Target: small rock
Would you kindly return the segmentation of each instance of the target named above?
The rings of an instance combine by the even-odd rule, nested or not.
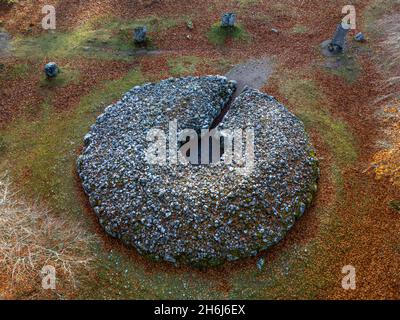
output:
[[[257,263],[257,267],[260,272],[264,270],[265,264],[265,259],[263,258],[259,258],[261,259],[258,259]]]

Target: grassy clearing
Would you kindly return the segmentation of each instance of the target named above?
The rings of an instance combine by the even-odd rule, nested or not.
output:
[[[119,59],[124,60],[129,59],[129,54],[122,54],[125,53],[134,52],[137,48],[133,41],[132,35],[134,28],[143,25],[147,26],[149,33],[160,33],[168,29],[173,28],[180,22],[176,19],[165,19],[149,16],[149,17],[132,21],[120,20],[113,18],[106,18],[90,21],[70,32],[49,32],[37,37],[16,37],[13,41],[14,54],[18,57],[32,57],[41,58],[45,57],[60,58],[69,58],[80,55],[92,58],[107,59]],[[151,48],[151,42],[148,48]]]
[[[210,42],[211,43],[218,46],[222,46],[228,39],[232,39],[235,41],[241,41],[239,40],[250,41],[250,36],[242,25],[238,24],[233,27],[222,27],[220,22],[216,22],[211,28],[207,35]]]

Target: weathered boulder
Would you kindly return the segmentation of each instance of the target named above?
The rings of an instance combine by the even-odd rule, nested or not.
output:
[[[147,160],[146,153],[149,143],[146,137],[152,128],[156,128],[168,134],[170,122],[176,119],[178,130],[189,128],[196,130],[208,128],[235,91],[236,84],[218,76],[170,79],[133,88],[117,103],[108,107],[98,118],[85,139],[85,146],[77,162],[77,168],[86,194],[95,213],[106,232],[154,259],[167,261],[174,264],[187,264],[199,266],[211,266],[255,255],[280,241],[310,204],[317,188],[318,162],[302,123],[282,105],[272,97],[253,89],[246,88],[234,102],[218,130],[254,128],[254,168],[246,175],[242,175],[243,163],[237,162],[225,165],[226,149],[221,164],[195,165],[169,162],[163,165],[150,164]]]

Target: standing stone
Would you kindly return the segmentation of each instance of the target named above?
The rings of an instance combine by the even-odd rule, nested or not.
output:
[[[236,14],[232,13],[226,13],[222,16],[221,25],[223,27],[234,27],[236,22]]]
[[[350,28],[344,28],[340,23],[337,27],[336,31],[332,40],[329,46],[329,51],[336,53],[340,53],[344,50],[346,43],[346,38]]]
[[[146,42],[147,38],[147,29],[145,26],[141,26],[134,29],[134,42],[137,43],[142,43]]]
[[[59,72],[59,69],[56,63],[52,62],[46,64],[44,69],[45,73],[48,78],[53,78],[57,76]]]

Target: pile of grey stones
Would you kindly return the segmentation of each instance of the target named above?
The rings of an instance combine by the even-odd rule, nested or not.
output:
[[[178,119],[178,130],[189,128],[197,130],[207,129],[230,100],[235,91],[236,83],[220,76],[172,78],[156,83],[150,83],[138,86],[127,92],[121,100],[105,109],[84,139],[84,148],[77,161],[77,168],[84,190],[101,225],[108,234],[156,260],[164,260],[176,265],[213,266],[246,257],[253,256],[279,242],[309,207],[316,192],[319,173],[318,161],[301,121],[272,97],[257,90],[246,88],[235,100],[217,129],[238,128],[254,128],[255,164],[253,171],[247,175],[238,174],[234,163],[228,165],[223,163],[203,165],[178,164],[154,165],[146,161],[146,151],[149,143],[146,138],[150,129],[159,128],[168,133],[169,121]]]

